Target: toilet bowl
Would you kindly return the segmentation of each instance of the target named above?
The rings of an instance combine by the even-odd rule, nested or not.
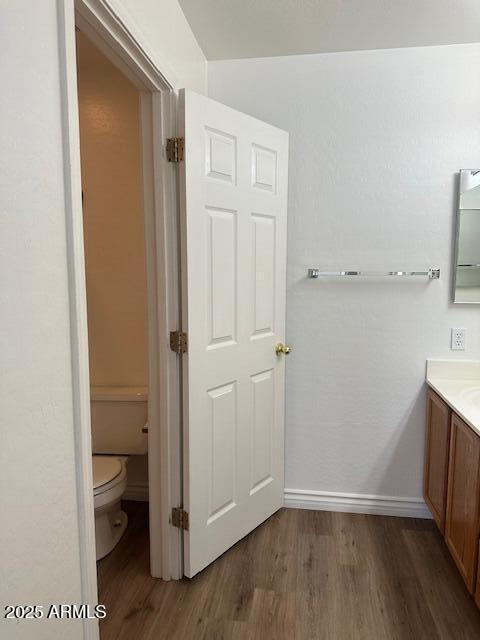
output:
[[[128,521],[127,515],[121,509],[121,498],[127,486],[126,458],[122,457],[103,455],[92,455],[92,462],[94,497],[95,530],[96,540],[96,557],[97,561],[104,557],[113,550],[125,531]]]
[[[119,541],[126,529],[128,520],[126,514],[122,511],[120,501],[127,485],[127,461],[129,455],[144,455],[148,453],[147,421],[148,417],[148,400],[146,387],[121,387],[91,386],[91,395],[92,458],[93,476],[96,547],[97,561],[110,553]]]

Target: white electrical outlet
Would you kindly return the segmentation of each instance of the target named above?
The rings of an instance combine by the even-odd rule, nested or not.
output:
[[[451,350],[457,350],[464,351],[466,343],[466,328],[451,328]]]

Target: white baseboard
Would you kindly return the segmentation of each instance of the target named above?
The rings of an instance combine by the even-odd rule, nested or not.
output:
[[[354,513],[431,519],[432,517],[423,499],[417,498],[397,497],[377,495],[354,494],[333,492],[293,489],[286,488],[284,496],[284,507],[291,508],[330,511],[349,513]]]
[[[122,500],[143,501],[148,502],[149,498],[149,490],[148,483],[137,483],[133,484],[127,484],[127,488],[122,496]]]
[[[285,488],[284,507],[292,508],[378,515],[382,515],[428,519],[432,517],[423,499],[374,495],[359,494],[293,489]],[[148,502],[149,498],[148,483],[128,485],[121,499],[127,500]]]

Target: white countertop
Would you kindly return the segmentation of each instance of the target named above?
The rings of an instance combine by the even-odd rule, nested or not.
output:
[[[451,408],[457,414],[480,436],[480,361],[458,360],[427,360],[427,367],[426,382]]]

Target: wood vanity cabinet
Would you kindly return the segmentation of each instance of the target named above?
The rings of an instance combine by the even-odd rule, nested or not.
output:
[[[451,421],[451,411],[447,404],[435,393],[429,388],[427,396],[427,414],[424,477],[424,498],[436,523],[443,535],[445,528],[449,452]]]
[[[446,541],[447,546],[470,592],[475,598],[476,603],[480,608],[480,560],[479,556],[480,540],[480,436],[474,431],[433,391],[429,388],[427,398],[427,413],[424,482],[424,495],[425,501]]]
[[[445,528],[445,540],[455,562],[469,590],[473,594],[476,588],[480,527],[480,437],[462,420],[452,412],[451,425],[451,435],[448,482],[447,508]]]

